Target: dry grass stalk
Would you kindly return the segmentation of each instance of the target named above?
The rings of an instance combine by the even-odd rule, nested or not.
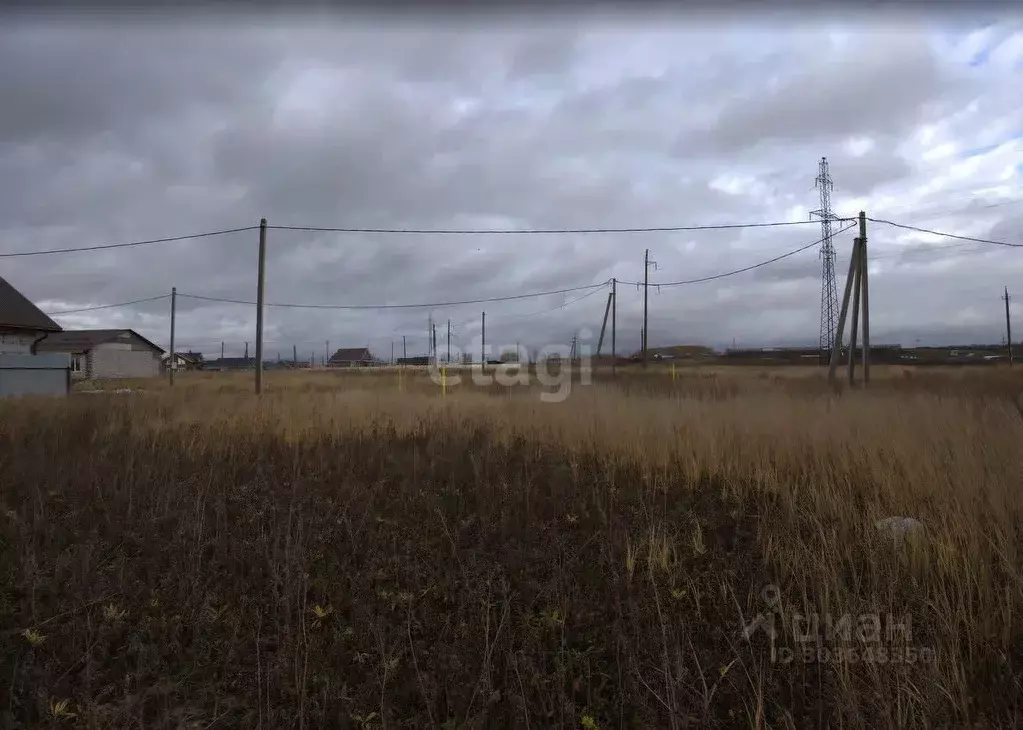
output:
[[[1006,370],[932,371],[879,368],[871,392],[830,393],[818,370],[688,369],[674,384],[657,368],[577,387],[565,403],[540,403],[537,388],[454,386],[445,399],[424,373],[376,373],[270,373],[262,401],[250,395],[251,376],[210,374],[180,377],[176,387],[139,382],[145,393],[0,404],[3,596],[0,626],[12,643],[0,666],[2,710],[10,721],[30,726],[74,720],[83,727],[176,726],[196,721],[248,727],[547,726],[737,727],[998,725],[1017,721],[1023,651],[1021,549],[1023,422],[1015,404],[1022,378]],[[872,526],[887,515],[912,515],[926,525],[926,538],[896,546]],[[743,636],[742,627],[767,608],[778,633]],[[871,616],[911,635],[875,637],[862,633]],[[775,602],[764,604],[766,585],[776,586]],[[804,661],[808,647],[829,661]],[[845,615],[852,617],[851,636],[842,636]]]

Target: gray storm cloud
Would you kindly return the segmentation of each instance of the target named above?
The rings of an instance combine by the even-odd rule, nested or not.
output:
[[[684,15],[650,24],[575,23],[556,15],[541,25],[495,17],[455,24],[446,18],[399,23],[391,16],[277,21],[242,26],[184,12],[174,21],[87,23],[80,19],[19,16],[0,31],[0,253],[103,244],[258,224],[402,228],[569,228],[644,227],[804,219],[818,204],[813,182],[822,154],[832,162],[835,211],[1020,243],[1023,111],[1015,101],[1023,46],[1018,20],[999,23],[996,46],[978,48],[980,35],[957,18],[921,19],[894,27],[805,23],[791,32],[754,18],[739,30],[705,20],[694,30]],[[636,234],[487,236],[356,234],[272,230],[269,236],[267,302],[349,304],[438,303],[641,279],[644,248],[659,262],[652,282],[696,278],[747,266],[816,240],[819,225],[774,229]],[[999,290],[1020,281],[1023,260],[1015,249],[969,246],[871,223],[873,329],[877,340],[999,340]],[[50,312],[180,292],[241,300],[255,299],[256,231],[124,250],[2,259],[3,276]],[[443,342],[449,317],[459,346],[478,339],[480,312],[487,310],[489,341],[535,347],[568,340],[583,327],[598,332],[607,290],[453,307],[346,311],[270,308],[267,313],[268,355],[367,344],[384,358],[405,334],[411,352],[423,352],[431,316]],[[650,343],[816,343],[819,313],[819,258],[812,250],[742,275],[651,292]],[[255,338],[253,307],[180,298],[177,341],[216,355],[223,340],[234,355]],[[58,317],[65,327],[132,327],[166,346],[170,308],[162,301]],[[619,349],[637,347],[643,297],[634,285],[619,286]],[[835,240],[843,277],[852,233]]]

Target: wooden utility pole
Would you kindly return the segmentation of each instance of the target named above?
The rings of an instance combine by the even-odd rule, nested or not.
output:
[[[643,325],[641,335],[642,357],[643,368],[647,367],[648,361],[648,296],[649,286],[648,275],[651,265],[657,271],[657,262],[649,260],[649,249],[646,249],[644,261],[644,278],[643,285],[644,298]]]
[[[432,356],[433,331],[432,313],[428,317],[427,344],[427,355],[428,365],[430,361]]]
[[[1006,329],[1006,339],[1008,360],[1010,367],[1013,365],[1013,354],[1011,334],[1010,303],[1010,297],[1006,286],[1004,290],[1005,311]]]
[[[860,275],[862,303],[862,316],[863,378],[864,388],[869,384],[870,376],[870,338],[869,315],[868,259],[866,215],[862,210],[859,214],[860,260]]]
[[[406,335],[403,335],[403,339],[402,350],[403,359],[407,359],[407,346]]]
[[[175,354],[175,335],[176,313],[176,287],[172,287],[171,302],[170,339],[169,350],[170,348],[170,355],[168,359],[169,385],[174,386],[174,376],[176,363]]]
[[[869,323],[869,307],[868,266],[866,242],[866,214],[861,211],[859,217],[859,235],[854,240],[853,249],[829,365],[828,380],[833,383],[841,353],[842,336],[849,311],[850,299],[852,303],[852,312],[848,358],[848,381],[851,386],[854,382],[855,368],[855,352],[857,344],[858,322],[861,307],[863,320],[863,347],[864,387],[869,383],[869,350],[870,346]]]
[[[297,358],[297,345],[293,345],[293,367],[297,368],[298,367]]]
[[[857,264],[854,272],[852,298],[852,305],[850,325],[849,355],[847,365],[847,373],[848,383],[851,388],[854,384],[855,374],[855,359],[857,342],[860,305],[862,265],[863,254],[862,239],[856,238],[856,244],[858,248]]]
[[[643,286],[644,292],[644,301],[643,324],[641,340],[642,360],[644,368],[647,367],[647,337],[648,315],[648,293],[649,249],[646,249],[644,260],[644,282]]]
[[[486,328],[485,330],[486,315],[485,311],[482,312],[481,327],[481,372],[485,372],[486,368]]]
[[[447,325],[447,354],[446,361],[449,365],[451,362],[451,322],[448,318]]]
[[[390,365],[394,365],[394,343],[392,340],[390,344],[391,348],[391,351],[389,363]]]
[[[860,249],[858,237],[854,242],[838,321],[829,366],[828,378],[829,382],[834,382],[835,376],[841,353],[842,338],[849,306],[850,295],[852,290],[853,282],[857,268]]]
[[[225,343],[226,342],[222,341],[221,346],[221,360],[223,360],[225,355]]]
[[[612,372],[616,371],[616,332],[617,310],[617,278],[612,278],[612,328],[611,332],[612,362]]]
[[[601,352],[606,328],[612,301],[613,294],[609,293],[606,305],[596,351],[596,355],[599,359]]]
[[[435,322],[432,326],[432,344],[434,360],[434,365],[439,364],[439,355],[437,347],[437,341],[436,326]]]
[[[263,313],[264,301],[266,240],[267,222],[265,218],[261,218],[260,225],[258,263],[257,302],[256,340],[255,387],[255,391],[257,395],[262,393],[263,357]]]
[[[245,342],[244,359],[246,360],[246,364],[249,357],[249,342],[247,341]]]

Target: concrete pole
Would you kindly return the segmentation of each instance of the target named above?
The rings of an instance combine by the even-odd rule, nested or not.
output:
[[[266,240],[267,222],[265,218],[261,218],[260,224],[258,264],[257,299],[256,346],[255,381],[255,391],[257,395],[262,394],[263,356],[263,313],[264,301]]]

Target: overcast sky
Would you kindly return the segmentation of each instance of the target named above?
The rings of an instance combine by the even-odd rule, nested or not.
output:
[[[496,228],[644,227],[803,220],[820,205],[814,183],[821,156],[830,160],[836,214],[869,216],[971,236],[1023,244],[1023,14],[996,17],[982,4],[978,13],[865,21],[859,18],[748,18],[745,25],[705,16],[503,17],[374,18],[187,15],[124,20],[9,16],[0,27],[0,253],[113,243],[259,224],[341,227]],[[268,232],[267,302],[354,305],[421,303],[496,297],[641,278],[645,247],[657,263],[651,282],[696,278],[746,266],[813,242],[822,235],[818,223],[784,228],[635,234],[471,236]],[[870,223],[871,327],[874,342],[1001,341],[1004,331],[1003,286],[1008,284],[1023,333],[1023,250],[958,242]],[[480,312],[486,309],[488,342],[536,347],[569,341],[577,330],[593,346],[607,299],[607,288],[510,302],[382,311],[266,309],[266,355],[320,355],[329,347],[366,345],[386,359],[406,334],[410,356],[424,351],[431,314],[443,348],[448,317],[456,345],[478,352]],[[47,312],[76,309],[178,292],[250,301],[256,297],[257,232],[99,252],[0,259],[0,273]],[[820,258],[813,249],[763,268],[717,281],[650,290],[650,345],[817,344],[820,312]],[[178,298],[177,347],[240,356],[247,340],[254,349],[254,306]],[[169,300],[55,318],[66,328],[132,328],[165,347],[169,338]],[[618,351],[638,348],[643,298],[636,286],[619,285]],[[844,285],[852,231],[836,236],[838,287]]]

